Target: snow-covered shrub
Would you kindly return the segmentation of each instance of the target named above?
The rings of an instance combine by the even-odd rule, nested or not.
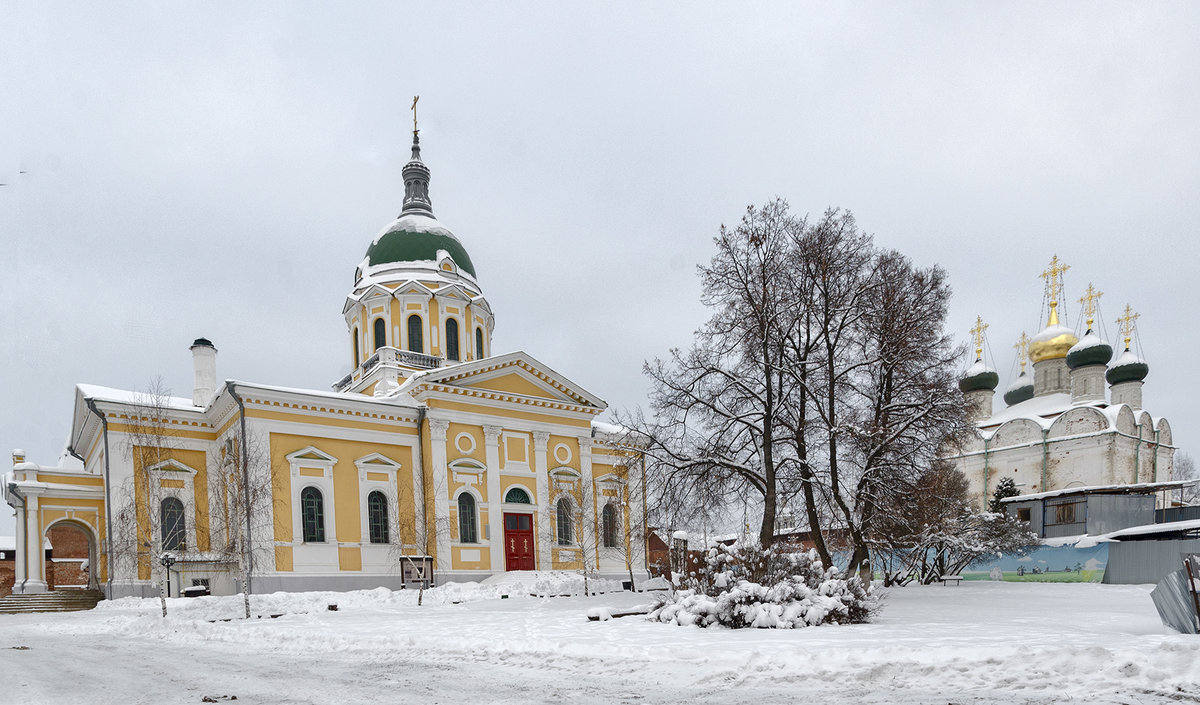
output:
[[[866,621],[876,603],[869,586],[865,586],[856,578],[844,578],[836,568],[824,568],[814,551],[763,550],[756,545],[739,543],[732,546],[716,545],[709,548],[703,566],[687,579],[688,589],[678,591],[650,613],[648,619],[681,625],[771,628],[796,628],[828,623],[857,623]]]

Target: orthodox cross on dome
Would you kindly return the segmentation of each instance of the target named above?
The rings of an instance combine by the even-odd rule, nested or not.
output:
[[[989,325],[983,322],[981,316],[977,315],[977,319],[974,325],[970,330],[975,347],[977,360],[981,360],[982,356],[984,337],[984,333]]]
[[[1045,295],[1049,302],[1050,310],[1050,318],[1047,325],[1051,326],[1058,325],[1057,307],[1059,298],[1063,290],[1063,274],[1070,269],[1069,265],[1061,262],[1055,253],[1049,267],[1039,275],[1045,282]]]
[[[418,132],[418,127],[416,107],[419,100],[419,95],[414,96],[411,108],[410,108],[413,114],[413,129],[414,137]]]
[[[1030,340],[1023,330],[1020,337],[1014,347],[1018,352],[1018,359],[1022,374],[1024,374],[1028,358],[1028,347]]]
[[[1083,304],[1086,318],[1087,330],[1090,331],[1094,322],[1098,299],[1103,296],[1103,292],[1098,291],[1094,288],[1093,284],[1089,282],[1084,296],[1079,299],[1079,303]]]
[[[1140,314],[1134,313],[1130,305],[1127,303],[1123,315],[1117,319],[1117,323],[1121,331],[1124,338],[1125,350],[1129,350],[1136,319],[1140,317]]]

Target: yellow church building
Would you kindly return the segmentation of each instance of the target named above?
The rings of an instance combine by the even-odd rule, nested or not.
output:
[[[414,130],[411,160],[403,168],[405,191],[402,213],[371,241],[342,309],[348,332],[345,351],[353,370],[328,391],[277,387],[238,381],[217,382],[215,345],[201,337],[192,346],[195,383],[191,399],[78,384],[67,452],[55,466],[38,465],[14,450],[12,470],[3,477],[4,498],[17,514],[16,593],[39,593],[48,590],[44,541],[53,527],[70,526],[88,536],[88,580],[110,597],[157,594],[164,574],[172,596],[189,587],[205,585],[215,594],[232,593],[247,579],[251,592],[394,587],[431,577],[436,582],[477,580],[514,570],[582,570],[607,578],[646,574],[644,465],[616,428],[597,420],[606,403],[525,352],[493,353],[494,314],[478,283],[475,267],[459,239],[435,218],[429,194],[430,169],[421,160],[418,133]]]

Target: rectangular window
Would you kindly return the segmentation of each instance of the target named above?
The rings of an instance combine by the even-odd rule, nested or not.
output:
[[[1085,501],[1077,500],[1050,505],[1046,506],[1046,525],[1081,524],[1085,522]]]
[[[1021,521],[1028,523],[1031,521],[1031,512],[1030,508],[1024,508],[1022,509],[1018,509],[1017,514],[1017,518]]]

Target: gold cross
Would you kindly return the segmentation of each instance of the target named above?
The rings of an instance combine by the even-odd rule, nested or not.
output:
[[[1062,275],[1071,268],[1070,266],[1060,262],[1056,254],[1052,258],[1049,268],[1038,275],[1046,281],[1046,292],[1052,306],[1057,304],[1058,297],[1062,288]]]
[[[413,130],[415,134],[418,131],[417,116],[416,110],[417,104],[419,100],[419,95],[414,96],[412,104],[411,109],[413,113]]]
[[[1024,330],[1014,347],[1018,352],[1018,358],[1021,368],[1022,373],[1024,373],[1027,362],[1028,350],[1028,345],[1030,341]]]
[[[1093,284],[1089,282],[1084,296],[1078,302],[1084,305],[1087,323],[1087,329],[1091,330],[1095,317],[1097,302],[1104,292],[1096,291]]]
[[[1134,313],[1130,305],[1127,304],[1124,311],[1124,315],[1117,319],[1117,323],[1120,327],[1124,340],[1127,351],[1129,348],[1136,319],[1140,317],[1140,314]]]
[[[983,322],[981,316],[977,316],[977,319],[974,325],[970,330],[976,349],[977,359],[981,359],[983,347],[984,333],[989,326]]]

